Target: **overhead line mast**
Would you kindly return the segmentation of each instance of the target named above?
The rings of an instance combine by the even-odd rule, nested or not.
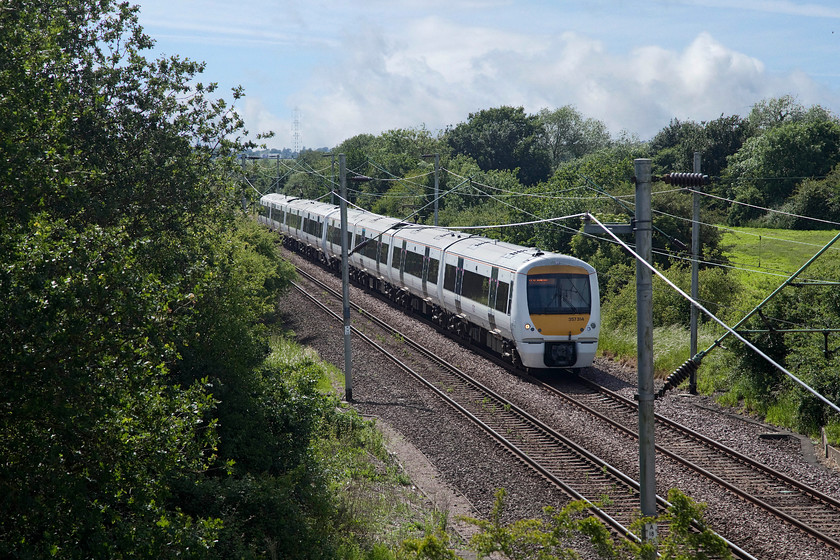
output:
[[[293,112],[292,129],[292,134],[293,154],[295,158],[300,154],[301,148],[301,141],[300,118],[301,117],[299,109],[296,106]]]

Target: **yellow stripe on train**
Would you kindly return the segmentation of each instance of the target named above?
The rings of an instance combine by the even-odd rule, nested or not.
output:
[[[561,315],[559,314],[535,314],[529,316],[533,325],[542,336],[573,336],[581,334],[585,330],[590,318],[590,314]]]

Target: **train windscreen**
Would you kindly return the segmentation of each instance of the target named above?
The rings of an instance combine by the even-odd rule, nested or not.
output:
[[[585,275],[553,273],[529,275],[527,282],[527,300],[530,314],[589,314],[591,307],[591,298],[589,277]]]

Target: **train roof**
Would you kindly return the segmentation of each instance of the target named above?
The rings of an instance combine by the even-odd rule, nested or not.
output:
[[[591,266],[575,257],[541,250],[534,247],[526,247],[477,235],[466,233],[462,231],[437,227],[408,224],[398,230],[396,237],[443,249],[472,260],[503,267],[523,273],[534,266],[557,264],[566,264],[580,266],[593,273],[594,270]]]
[[[594,274],[594,268],[584,261],[571,256],[541,250],[534,247],[526,247],[473,234],[458,230],[426,225],[416,224],[358,209],[348,208],[348,221],[360,227],[379,233],[387,230],[389,235],[393,234],[396,238],[449,251],[470,259],[508,268],[515,271],[524,272],[534,266],[557,264],[567,264],[582,267]],[[262,196],[262,200],[286,204],[293,208],[306,211],[311,211],[337,219],[339,207],[331,204],[277,194]]]
[[[270,194],[262,196],[261,200],[281,204],[285,204],[292,209],[305,212],[313,212],[320,215],[326,215],[338,209],[338,207],[332,204],[323,202],[277,194]]]

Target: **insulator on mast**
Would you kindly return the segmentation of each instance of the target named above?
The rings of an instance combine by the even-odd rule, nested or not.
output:
[[[667,391],[678,386],[683,381],[689,378],[692,373],[696,372],[700,364],[699,360],[689,359],[666,378],[665,384],[657,391],[655,398],[661,398],[665,393]]]
[[[670,185],[689,187],[698,187],[709,184],[710,180],[709,176],[699,173],[670,173],[661,177],[661,180]]]

